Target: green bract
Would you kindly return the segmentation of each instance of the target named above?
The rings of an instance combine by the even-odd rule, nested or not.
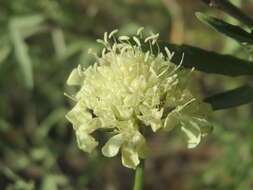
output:
[[[114,31],[108,36],[106,32],[103,40],[97,40],[105,46],[100,57],[96,55],[98,62],[86,69],[79,67],[73,70],[67,82],[68,85],[77,85],[81,87],[74,97],[77,103],[73,109],[66,116],[73,125],[76,132],[77,140],[79,147],[86,152],[91,152],[99,143],[92,137],[92,133],[96,130],[101,129],[112,129],[115,135],[111,137],[102,149],[102,153],[108,157],[113,157],[121,150],[123,165],[130,168],[135,168],[140,163],[139,158],[146,158],[146,142],[145,138],[141,132],[144,128],[149,127],[155,132],[162,128],[168,131],[178,126],[186,136],[188,141],[188,147],[192,148],[199,144],[201,137],[209,133],[211,126],[205,119],[207,115],[211,112],[211,106],[203,102],[195,81],[192,77],[192,70],[185,70],[174,64],[170,61],[173,55],[166,48],[167,57],[161,54],[155,55],[152,53],[152,49],[146,52],[141,51],[141,44],[139,38],[142,38],[142,28],[137,31],[137,37],[130,38],[126,36],[120,36],[117,41],[113,35],[118,31]],[[155,44],[159,35],[157,34],[144,39],[145,43]],[[130,40],[135,41],[136,45],[131,45]],[[114,44],[109,42],[114,40]]]

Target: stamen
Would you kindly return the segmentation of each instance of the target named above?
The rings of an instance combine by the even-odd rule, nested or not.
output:
[[[98,63],[96,61],[93,65],[94,72],[95,71],[97,71],[98,65]]]
[[[116,53],[117,48],[117,44],[113,44],[112,50]]]
[[[156,42],[157,50],[158,52],[156,53],[160,54],[160,47],[157,41]]]
[[[176,71],[182,66],[184,58],[184,54],[183,52],[181,60],[178,66],[176,67],[174,73]]]
[[[165,74],[168,70],[169,68],[169,67],[168,65],[165,70],[164,68],[164,71],[159,74],[158,77],[158,78]]]
[[[104,58],[105,57],[106,49],[107,48],[103,48],[102,53],[102,57]]]
[[[170,50],[166,47],[164,48],[168,58],[169,58],[170,61],[173,57],[175,52],[170,52]]]
[[[97,56],[97,52],[91,48],[88,49],[88,54],[94,55]]]
[[[116,29],[112,31],[109,35],[109,39],[111,39],[112,36],[118,32],[118,29]]]
[[[109,44],[104,41],[100,39],[97,39],[96,41],[101,44],[105,46],[108,46],[106,45]]]
[[[152,74],[154,74],[155,77],[158,77],[155,71],[152,66],[151,66],[149,70],[150,70]]]
[[[129,46],[125,46],[120,49],[120,54],[122,55],[127,49],[131,49],[130,48]]]
[[[65,96],[76,102],[77,102],[77,99],[73,96],[70,95],[66,93],[64,93]]]
[[[196,98],[193,98],[181,106],[179,106],[178,112],[179,112],[185,108],[187,106],[193,102],[196,101]]]
[[[106,31],[104,34],[104,42],[107,43],[108,43],[108,33]]]
[[[172,75],[182,66],[184,57],[184,53],[183,52],[181,60],[179,64],[180,65],[177,65],[175,69],[168,74],[169,76]],[[174,51],[173,54],[174,56]],[[167,48],[166,46],[165,48]],[[194,68],[193,67],[193,69],[194,69]]]
[[[118,47],[118,43],[115,37],[116,36],[112,36],[114,44],[116,44]]]
[[[100,59],[96,51],[90,48],[88,50],[88,54],[93,55],[98,61]],[[86,70],[87,70],[87,69],[86,68]]]
[[[118,39],[122,41],[128,41],[130,38],[127,36],[120,36]]]
[[[149,46],[152,56],[153,54],[153,50],[152,45],[150,41],[148,41],[149,42]]]
[[[141,36],[143,29],[144,31],[144,27],[142,27],[137,30],[137,35],[142,37],[142,34]]]
[[[152,40],[152,45],[154,45],[157,41],[159,37],[159,34],[157,32],[156,36],[157,37]]]
[[[133,39],[140,48],[141,46],[141,44],[139,39],[134,36]]]
[[[81,65],[79,64],[77,68],[78,74],[79,76],[83,76],[83,73]]]
[[[154,34],[146,38],[144,42],[146,43],[147,41],[157,39],[159,37],[159,33],[155,34]]]
[[[144,62],[147,62],[150,54],[150,51],[147,51],[145,54]]]

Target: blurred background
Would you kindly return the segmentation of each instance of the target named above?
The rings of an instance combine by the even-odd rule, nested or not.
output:
[[[65,83],[72,69],[79,64],[86,66],[92,64],[94,60],[87,52],[88,48],[100,49],[95,40],[102,37],[103,33],[118,28],[122,34],[131,35],[141,26],[160,34],[162,40],[179,44],[183,43],[223,53],[228,53],[247,59],[247,52],[239,47],[237,43],[216,33],[197,20],[194,13],[199,11],[220,17],[234,24],[239,23],[216,10],[208,9],[200,0],[37,0],[0,0],[0,189],[15,190],[27,190],[31,189],[52,190],[62,189],[71,190],[127,190],[132,188],[134,171],[121,166],[120,156],[110,159],[103,157],[99,150],[91,154],[87,154],[78,149],[73,129],[65,118],[65,114],[73,106],[73,102],[62,94],[69,90]],[[253,189],[253,109],[251,104],[228,110],[215,112],[210,119],[214,126],[213,134],[203,140],[197,148],[188,150],[184,141],[174,133],[159,132],[148,140],[151,153],[146,165],[145,190],[224,190],[228,189],[245,190]],[[252,83],[252,78],[239,77],[233,78],[196,72],[196,76],[206,96],[210,95],[248,83]],[[234,0],[235,3],[252,16],[253,3],[249,0]]]

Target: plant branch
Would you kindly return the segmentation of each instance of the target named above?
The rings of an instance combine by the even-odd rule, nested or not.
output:
[[[224,12],[237,19],[246,25],[251,28],[253,28],[253,19],[249,17],[249,16],[245,14],[238,8],[227,0],[203,0],[201,1],[210,6],[208,7],[218,9]]]
[[[140,163],[137,167],[135,173],[135,178],[133,190],[141,190],[143,189],[144,179],[144,173],[145,161],[146,160],[142,159],[141,158]]]

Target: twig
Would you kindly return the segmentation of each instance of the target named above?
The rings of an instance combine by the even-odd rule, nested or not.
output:
[[[205,3],[211,8],[215,8],[220,10],[224,12],[237,19],[246,25],[251,28],[253,28],[253,19],[249,17],[249,16],[245,14],[238,8],[227,0],[201,0]]]

